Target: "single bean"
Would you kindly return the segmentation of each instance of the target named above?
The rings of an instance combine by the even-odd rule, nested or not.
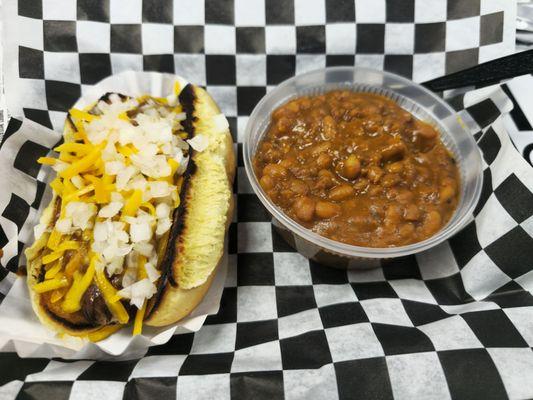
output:
[[[395,160],[403,158],[406,151],[407,150],[405,144],[402,142],[397,142],[386,147],[381,150],[381,155],[383,163],[384,162]]]
[[[400,227],[398,231],[399,235],[404,238],[409,238],[413,236],[415,232],[415,228],[414,224],[410,223],[406,223],[401,226]]]
[[[275,184],[274,179],[269,175],[263,175],[260,180],[260,183],[264,190],[267,191],[273,188]]]
[[[374,184],[378,183],[384,173],[382,169],[380,167],[376,166],[370,166],[368,169],[367,175],[370,181]]]
[[[412,201],[414,197],[414,194],[410,191],[406,189],[400,189],[395,197],[398,202],[402,204],[406,204]]]
[[[398,174],[394,174],[390,173],[384,176],[382,180],[382,185],[387,188],[390,187],[392,187],[397,184],[400,183],[401,179],[401,178]]]
[[[282,161],[278,164],[285,168],[290,168],[290,167],[295,165],[296,163],[296,159],[290,157],[282,160]]]
[[[326,140],[330,140],[334,138],[337,135],[336,124],[334,120],[331,116],[332,115],[326,115],[322,121],[323,125],[323,131],[324,137]]]
[[[295,179],[291,181],[291,185],[290,187],[292,191],[293,192],[297,194],[302,194],[302,195],[307,193],[309,189],[307,185],[304,181],[296,179]]]
[[[444,185],[446,186],[441,187],[439,191],[439,196],[441,203],[449,202],[452,198],[453,199],[456,193],[455,188],[449,185]]]
[[[268,164],[264,167],[263,172],[264,175],[269,175],[274,178],[285,177],[287,174],[287,170],[282,165],[276,164]]]
[[[329,193],[329,199],[336,201],[343,200],[348,198],[354,195],[354,190],[352,186],[344,184],[336,187],[332,189]]]
[[[352,180],[356,178],[359,174],[361,170],[361,164],[358,158],[354,154],[350,154],[344,162],[343,171],[343,176],[347,179]]]
[[[405,220],[410,221],[417,221],[420,217],[420,211],[418,207],[414,204],[410,204],[405,207],[403,216]]]
[[[318,201],[315,206],[315,212],[318,217],[324,219],[332,218],[333,217],[341,212],[341,207],[338,205],[334,203],[325,201]]]
[[[403,162],[399,161],[387,165],[386,168],[387,172],[394,173],[401,173],[404,167]]]
[[[422,227],[426,234],[432,234],[439,230],[441,226],[442,222],[442,218],[440,213],[437,211],[433,210],[433,211],[428,212],[425,217]]]
[[[332,161],[332,157],[329,154],[325,153],[320,153],[318,157],[317,158],[317,164],[319,168],[326,168],[330,166]]]
[[[387,225],[396,225],[402,221],[402,215],[401,210],[399,206],[394,204],[392,204],[387,207],[386,213],[385,211],[384,224]]]
[[[293,209],[296,215],[296,217],[302,221],[307,222],[311,221],[313,219],[315,210],[315,201],[311,198],[304,196],[302,196],[295,201],[293,205]]]

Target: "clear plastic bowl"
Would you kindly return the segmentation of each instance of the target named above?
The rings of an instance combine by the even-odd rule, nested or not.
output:
[[[432,248],[459,231],[471,218],[473,210],[479,199],[482,186],[482,164],[480,152],[472,135],[452,108],[440,98],[422,86],[398,75],[387,72],[358,67],[331,67],[310,72],[288,79],[272,90],[257,104],[250,117],[246,128],[243,149],[245,168],[253,190],[273,217],[273,224],[284,238],[303,255],[321,263],[336,267],[372,267],[380,264],[378,260],[409,255]],[[309,230],[290,218],[270,200],[259,184],[252,165],[252,158],[270,122],[271,113],[279,106],[296,97],[324,93],[336,89],[348,89],[359,92],[371,92],[387,96],[418,118],[434,125],[440,133],[443,142],[456,158],[461,176],[461,188],[460,201],[454,215],[442,229],[431,237],[423,241],[404,246],[385,248],[375,248],[355,246],[328,239]]]

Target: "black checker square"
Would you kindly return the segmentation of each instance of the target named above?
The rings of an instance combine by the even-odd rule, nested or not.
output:
[[[503,41],[504,11],[483,15],[480,18],[480,44],[481,46],[499,43]]]
[[[76,25],[76,21],[65,21],[45,20],[43,23],[43,33],[44,49],[45,51],[64,52],[77,52]]]
[[[459,71],[478,64],[479,48],[471,48],[473,49],[460,50],[448,52],[446,54],[445,69],[445,73],[448,74]]]
[[[140,24],[112,24],[110,30],[110,48],[112,53],[117,53],[142,54],[142,30]]]
[[[531,260],[533,260],[533,239],[527,234],[522,227],[517,226],[495,241],[485,248],[485,251],[494,263],[505,273],[512,278],[517,278],[531,270]]]
[[[221,299],[219,310],[217,314],[208,316],[205,323],[208,324],[219,324],[237,322],[237,288],[224,288]]]
[[[73,381],[54,381],[52,385],[51,383],[46,381],[38,382],[24,382],[24,383],[16,397],[17,400],[45,399],[64,400],[68,400],[72,389]]]
[[[128,361],[98,361],[94,363],[81,374],[77,379],[81,381],[85,380],[92,381],[114,381],[123,382],[127,381],[138,361],[139,360],[130,360]]]
[[[476,206],[473,215],[477,216],[484,206],[490,197],[493,192],[492,185],[492,174],[490,168],[486,168],[483,172],[483,181],[481,193],[480,198]],[[478,144],[479,146],[479,141]]]
[[[18,4],[17,11],[18,15],[30,18],[42,19],[43,15],[43,11],[42,0],[35,0],[31,1],[23,0],[18,0]]]
[[[245,116],[250,115],[253,110],[257,104],[263,97],[266,93],[266,87],[252,86],[246,87],[238,86],[237,89],[237,109],[238,115],[242,115]]]
[[[313,284],[341,284],[348,283],[347,271],[346,270],[328,267],[318,263],[312,260],[309,261],[311,274]]]
[[[257,197],[253,194],[238,194],[238,203],[239,205],[237,210],[239,222],[270,222],[271,218],[270,214],[268,212]]]
[[[16,118],[12,117],[13,118],[10,118],[4,133],[0,141],[0,147],[3,146],[3,145],[8,138],[19,130],[22,124],[22,121]]]
[[[355,2],[352,0],[326,0],[326,23],[347,22],[355,22]]]
[[[205,22],[209,24],[219,24],[234,25],[234,0],[205,0]]]
[[[309,310],[317,307],[316,301],[314,295],[313,286],[305,286],[280,286],[276,287],[276,300],[278,313],[278,317],[282,317],[294,314],[303,311]]]
[[[330,328],[334,327],[360,323],[364,322],[368,322],[368,318],[361,305],[359,302],[351,302],[347,303],[343,303],[335,304],[319,308],[320,315],[324,328]]]
[[[296,55],[267,55],[266,59],[267,67],[267,84],[271,85],[275,85],[280,83],[285,80],[295,75],[296,67]]]
[[[444,372],[450,393],[452,398],[457,399],[503,399],[508,397],[499,373],[486,349],[465,349],[459,350],[438,351],[438,356]],[[467,376],[468,384],[464,381]]]
[[[384,54],[385,32],[385,24],[366,24],[362,23],[356,25],[357,33],[357,46],[356,53],[365,54]]]
[[[409,318],[415,326],[418,326],[448,318],[450,315],[445,312],[440,306],[433,304],[429,304],[424,302],[414,301],[402,299],[401,301],[404,308]]]
[[[237,53],[265,54],[265,27],[236,27],[236,47]]]
[[[45,80],[45,87],[48,110],[52,111],[60,111],[67,112],[72,106],[81,96],[81,86],[77,84],[52,80]]]
[[[17,380],[24,381],[27,375],[33,374],[41,371],[50,363],[50,359],[38,358],[20,358],[15,352],[0,352],[0,365],[9,366],[9,368],[3,368],[2,373],[0,376],[0,387],[7,383]]]
[[[190,26],[174,26],[174,53],[191,53],[196,54],[204,52],[204,26],[192,25]]]
[[[493,292],[484,300],[488,301],[492,301],[502,308],[522,307],[533,306],[533,295],[522,287],[515,281],[510,281]]]
[[[447,277],[425,281],[426,285],[433,296],[439,304],[454,305],[461,305],[475,300],[466,292],[460,273],[455,274]]]
[[[294,24],[294,2],[286,0],[268,0],[268,6],[265,7],[265,14],[266,24],[270,25],[287,24],[289,25]]]
[[[94,84],[112,74],[111,62],[109,54],[99,53],[91,54],[87,53],[79,54],[80,68],[80,72],[81,82],[84,84]]]
[[[232,373],[230,376],[230,391],[232,399],[246,399],[263,400],[282,399],[284,395],[283,375],[283,371],[263,371],[259,372],[252,372]]]
[[[4,247],[8,242],[9,241],[6,234],[0,225],[0,248]],[[1,267],[0,269],[1,271]]]
[[[149,347],[147,354],[147,356],[158,355],[178,355],[189,354],[191,350],[194,337],[194,333],[186,333],[188,334],[174,335],[172,336],[167,343],[161,345]]]
[[[421,352],[434,351],[434,347],[430,339],[421,331],[418,328],[393,325],[373,323],[372,326],[375,333],[386,355],[391,355],[415,353]]]
[[[30,206],[35,209],[37,210],[39,207],[41,203],[44,192],[46,188],[46,183],[38,180],[36,181],[37,185],[37,188],[35,198],[33,202]]]
[[[37,161],[38,158],[44,156],[49,152],[48,148],[30,140],[26,140],[19,149],[14,161],[14,167],[30,176],[36,178],[40,170],[41,166]]]
[[[497,117],[501,114],[498,108],[491,99],[486,99],[466,108],[466,110],[481,128],[487,127],[494,122]],[[488,129],[491,130],[492,128]],[[493,134],[496,135],[496,133]]]
[[[161,72],[174,73],[174,59],[172,54],[160,54],[156,55],[143,55],[143,67],[145,71],[156,71]]]
[[[508,213],[519,223],[521,223],[533,215],[533,194],[520,180],[514,173],[508,177],[498,186],[494,192],[498,200]]]
[[[235,223],[231,223],[228,230],[228,252],[229,254],[233,254],[237,253],[238,249],[238,237],[237,224]]]
[[[445,51],[446,26],[446,22],[436,22],[434,23],[423,23],[415,25],[415,46],[414,48],[416,53],[423,53],[440,52]]]
[[[462,318],[466,321],[471,330],[473,331],[484,347],[528,347],[528,345],[504,312],[499,310],[487,310],[462,314]]]
[[[400,1],[386,1],[386,18],[387,22],[402,23],[414,22],[415,12],[415,0],[404,0]]]
[[[212,354],[195,354],[193,355],[189,354],[185,360],[179,372],[179,375],[198,375],[221,374],[230,372],[233,359],[235,353],[216,353]]]
[[[283,369],[302,369],[319,368],[324,365],[332,362],[332,360],[326,336],[324,331],[312,331],[300,335],[280,340],[281,353]]]
[[[77,8],[77,20],[86,20],[102,22],[109,22],[110,6],[110,0],[76,0]]]
[[[462,0],[447,0],[447,19],[455,19],[476,16],[480,14],[480,0],[470,0],[466,1]]]
[[[19,46],[18,50],[19,62],[19,78],[36,79],[44,79],[44,54],[42,51],[22,46]]]
[[[272,235],[273,251],[276,252],[291,252],[293,253],[297,251],[283,238],[275,227],[272,227]]]
[[[334,364],[338,390],[339,400],[364,399],[381,399],[379,400],[393,399],[393,394],[385,357],[377,357],[371,358],[338,362]]]
[[[207,85],[234,85],[236,81],[236,67],[235,56],[229,55],[206,55],[206,77]]]
[[[309,53],[320,54],[325,52],[325,27],[321,25],[314,25],[310,26],[297,26],[296,29],[297,49],[297,53]]]
[[[452,237],[449,241],[452,251],[460,269],[461,269],[482,249],[477,238],[477,235],[475,221],[472,221],[457,234]]]
[[[238,350],[244,348],[249,347],[279,339],[278,330],[278,319],[272,319],[272,320],[241,322],[237,323],[237,327],[235,347]]]
[[[327,67],[334,66],[353,66],[355,63],[355,56],[353,55],[326,55],[326,65]]]
[[[143,0],[142,5],[142,21],[150,23],[173,23],[173,0]]]
[[[275,284],[274,273],[274,268],[273,253],[241,253],[237,255],[237,276],[238,286],[272,286]]]
[[[381,264],[382,266],[384,275],[387,280],[402,279],[421,279],[420,269],[419,269],[417,261],[414,255],[406,256],[382,260]]]
[[[372,282],[350,283],[359,301],[378,298],[398,298],[398,296],[394,290],[388,282],[384,281],[385,282]]]
[[[29,119],[42,125],[50,129],[53,129],[49,114],[46,110],[33,109],[29,108],[23,108],[24,117]],[[13,118],[10,120],[13,121]]]
[[[177,391],[177,381],[176,377],[158,377],[155,379],[151,377],[149,378],[134,378],[129,380],[124,387],[123,398],[126,399],[145,399],[149,398],[158,399],[166,399],[175,398]]]

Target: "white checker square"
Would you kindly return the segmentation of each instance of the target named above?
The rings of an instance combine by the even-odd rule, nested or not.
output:
[[[415,19],[416,23],[423,23],[442,22],[447,20],[447,2],[440,0],[425,0],[421,1],[415,1]]]
[[[275,287],[271,286],[241,286],[237,288],[237,322],[243,322],[265,320],[277,318],[277,311]]]
[[[355,54],[355,65],[365,67],[377,69],[382,70],[384,65],[384,56],[377,54]]]
[[[444,373],[438,357],[436,353],[414,353],[386,357],[386,360],[394,398],[397,399],[451,399]]]
[[[254,193],[250,183],[244,167],[238,167],[237,171],[238,189],[239,193],[248,193],[246,194]]]
[[[295,24],[298,25],[321,25],[325,24],[326,20],[325,9],[325,0],[294,0]]]
[[[323,68],[326,66],[326,62],[325,55],[321,54],[297,54],[296,57],[296,74],[299,74],[314,70]]]
[[[437,302],[425,284],[422,280],[410,279],[403,279],[399,280],[390,280],[389,283],[393,288],[397,294],[400,299],[408,300],[430,304],[437,304]]]
[[[363,269],[351,269],[347,271],[348,282],[376,282],[385,280],[383,272],[383,268],[379,267],[379,261],[375,268]]]
[[[174,50],[174,35],[173,26],[167,24],[143,23],[141,27],[142,33],[142,46],[144,55],[165,54],[173,54]]]
[[[283,252],[273,254],[274,262],[275,283],[277,286],[294,285],[312,285],[312,281],[309,264],[309,260],[299,253]]]
[[[520,224],[521,227],[532,237],[533,237],[533,215],[527,219]]]
[[[360,302],[370,322],[413,327],[413,325],[406,312],[400,300],[399,299],[385,298],[364,300]]]
[[[385,26],[385,45],[384,49],[386,54],[414,54],[414,24],[396,23],[387,23]]]
[[[142,24],[142,0],[110,0],[110,22],[114,24]]]
[[[248,122],[249,118],[248,116],[238,116],[237,119],[237,140],[240,144],[244,141],[245,135],[246,126]],[[240,186],[239,185],[239,193],[246,193],[241,190]],[[252,192],[246,192],[247,193],[254,193]]]
[[[376,336],[371,324],[367,323],[355,324],[335,327],[326,329],[325,331],[333,362],[337,362],[355,359],[360,359],[384,356],[384,351],[379,341]]]
[[[416,255],[417,263],[423,279],[426,280],[442,278],[448,277],[454,275],[459,272],[459,268],[457,264],[449,243],[446,241],[431,249],[417,254]]]
[[[482,250],[471,259],[461,271],[461,274],[466,291],[476,300],[482,300],[494,291],[511,280],[507,275],[498,268],[486,253]]]
[[[338,398],[337,382],[333,364],[327,364],[318,369],[283,370],[284,396],[286,400],[317,399],[325,399],[334,400]]]
[[[386,9],[385,0],[359,0],[355,2],[356,8],[355,14],[357,23],[381,23],[385,22],[386,18]]]
[[[278,324],[279,338],[283,339],[303,334],[307,332],[324,329],[322,323],[318,309],[314,309],[306,310],[298,313],[282,317],[278,319]]]
[[[505,313],[510,320],[530,347],[533,347],[533,309],[532,305],[527,307],[518,307],[503,309]]]
[[[190,376],[179,376],[177,383],[177,399],[213,400],[213,393],[216,393],[217,399],[224,400],[230,400],[230,374],[212,374],[198,376],[194,375]]]
[[[137,363],[131,374],[130,379],[137,378],[164,377],[168,377],[177,376],[181,367],[187,356],[185,355],[158,355],[156,356],[150,356],[141,358]]]
[[[111,62],[111,66],[113,74],[116,74],[120,72],[129,70],[140,71],[143,69],[143,59],[142,55],[138,54],[126,54],[110,53]]]
[[[494,194],[493,192],[476,218],[476,228],[478,240],[483,249],[497,239],[501,237],[513,228],[519,224],[507,213]]]
[[[272,252],[272,241],[271,224],[268,222],[249,222],[245,223],[238,223],[238,253],[247,253]]]
[[[449,314],[461,314],[471,312],[483,311],[488,310],[501,309],[498,305],[492,302],[482,301],[478,301],[474,302],[457,305],[440,305],[443,311]]]
[[[235,254],[228,254],[227,256],[228,260],[228,264],[225,283],[224,282],[224,287],[236,287],[237,285],[237,255]]]
[[[205,56],[201,54],[174,54],[174,60],[175,70],[178,75],[185,77],[192,83],[198,85],[205,86],[206,82]]]
[[[77,21],[76,26],[76,31],[78,47],[78,53],[110,53],[110,24],[101,22],[87,21]]]
[[[349,303],[357,301],[357,297],[351,285],[349,284],[335,285],[321,284],[313,285],[313,289],[316,302],[318,307],[323,307],[328,306],[334,304]]]
[[[59,381],[75,381],[79,375],[80,375],[95,362],[93,361],[77,361],[69,363],[51,360],[44,369],[40,372],[32,374],[26,376],[25,382],[46,381],[50,381],[54,380]]]
[[[174,25],[205,25],[205,2],[196,0],[174,0],[173,15],[173,21]]]
[[[227,324],[205,325],[194,335],[194,339],[191,350],[191,354],[203,354],[216,353],[231,352],[235,350],[236,330],[236,323],[229,323]]]
[[[265,48],[267,54],[295,54],[296,50],[296,30],[294,26],[281,26],[267,25],[265,28]]]
[[[24,383],[24,381],[16,380],[12,381],[4,384],[0,389],[0,397],[2,397],[2,399],[15,399],[20,391]]]
[[[236,57],[236,77],[238,86],[266,86],[266,55],[244,55],[238,54]]]
[[[44,50],[43,20],[24,17],[17,17],[17,30],[18,34],[17,41],[18,45],[38,50]]]
[[[229,117],[237,117],[237,92],[235,86],[216,86],[207,86],[207,91],[213,98],[217,104],[220,108],[222,113]]]
[[[512,399],[528,399],[533,398],[533,380],[531,374],[533,367],[533,351],[529,348],[489,348],[488,351],[491,357],[494,362],[503,382],[508,396]]]
[[[434,52],[436,53],[420,54],[415,54],[413,58],[413,80],[417,82],[421,82],[445,75],[445,66],[446,56],[444,52]]]
[[[45,80],[56,80],[80,84],[81,81],[79,63],[79,57],[78,53],[54,52],[44,52],[44,62]]]
[[[514,279],[517,283],[523,287],[524,289],[533,294],[533,270],[527,273],[522,275],[519,277]]]
[[[482,348],[483,346],[467,324],[460,315],[457,315],[420,326],[417,327],[428,336],[437,351],[476,348]]]
[[[69,400],[105,399],[108,400],[123,400],[124,390],[126,382],[110,381],[88,381],[74,381],[70,393]]]
[[[282,370],[282,363],[280,345],[278,340],[248,347],[235,351],[231,369],[231,373],[258,371],[267,371]]]
[[[508,0],[483,0],[480,5],[480,11],[481,15],[483,15],[500,11],[505,10],[508,6]]]
[[[446,21],[446,51],[453,51],[474,48],[479,46],[480,26],[480,16],[475,17],[453,20]]]
[[[77,15],[76,1],[52,0],[43,0],[42,2],[43,20],[63,20],[76,21]]]
[[[205,54],[223,54],[232,55],[236,53],[236,45],[235,28],[234,26],[214,25],[205,25],[204,33],[205,47]]]
[[[356,32],[355,25],[350,23],[340,23],[336,24],[326,24],[326,54],[355,54]]]
[[[265,26],[265,0],[235,0],[234,11],[235,9],[235,26]]]
[[[48,111],[49,115],[52,125],[53,126],[55,130],[60,130],[63,128],[65,121],[67,115],[66,112],[54,111]],[[83,90],[82,93],[83,95]]]

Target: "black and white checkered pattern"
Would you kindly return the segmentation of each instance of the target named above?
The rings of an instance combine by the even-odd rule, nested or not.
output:
[[[236,219],[230,230],[230,268],[218,315],[210,316],[199,333],[175,336],[165,345],[151,348],[143,359],[117,362],[22,359],[12,352],[0,354],[0,397],[57,399],[120,398],[400,398],[533,398],[533,268],[533,175],[530,166],[516,153],[497,116],[509,110],[509,102],[499,89],[483,102],[471,94],[451,100],[478,138],[485,160],[483,195],[472,221],[460,234],[428,252],[389,261],[380,267],[364,271],[345,271],[326,268],[304,259],[273,232],[268,215],[250,189],[239,156]],[[127,69],[173,71],[207,87],[228,116],[237,142],[256,101],[272,86],[293,74],[327,65],[358,63],[392,70],[422,81],[510,51],[507,20],[514,6],[495,1],[396,1],[254,0],[157,1],[121,0],[63,2],[18,0],[6,3],[7,33],[18,23],[18,34],[11,65],[6,65],[6,89],[10,111],[58,129],[63,123],[64,111],[92,84],[107,75]],[[35,192],[22,194],[2,184],[7,201],[1,201],[0,246],[9,243],[12,253],[3,255],[2,264],[12,270],[17,266],[15,256],[28,232],[24,221],[38,209],[42,185],[34,184]],[[17,120],[12,120],[0,151],[0,162],[8,163],[0,172],[18,173],[29,181],[39,177],[33,160],[51,146],[51,142],[17,140]],[[18,149],[7,151],[9,142],[18,143]]]

